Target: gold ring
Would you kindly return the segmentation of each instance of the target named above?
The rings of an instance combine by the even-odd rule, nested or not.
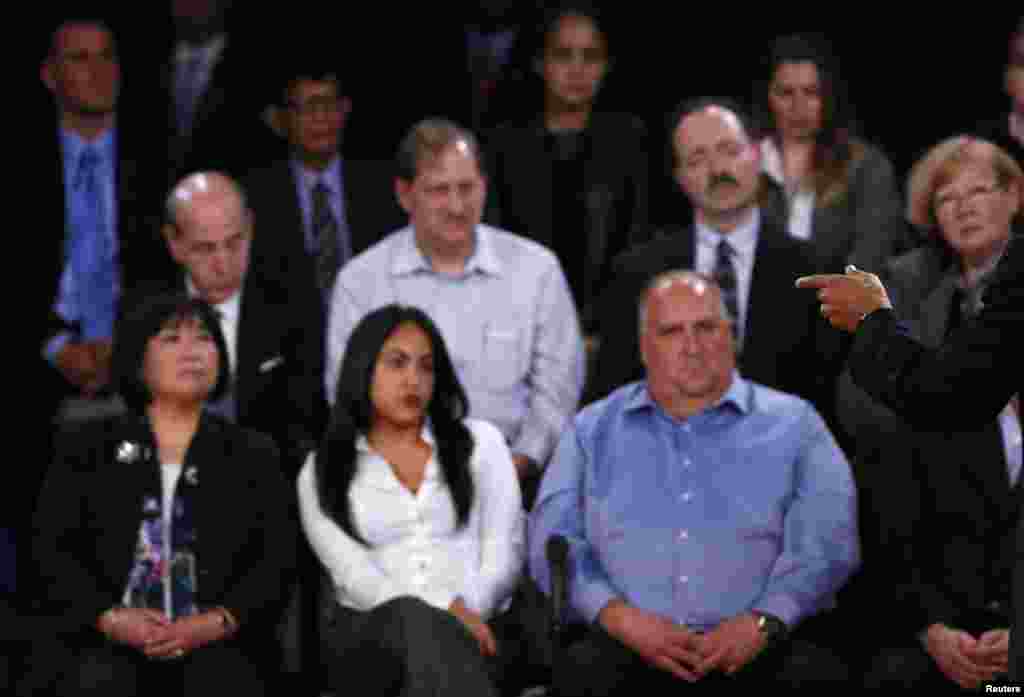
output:
[[[179,658],[183,657],[185,653],[183,649],[179,648],[173,654],[174,658]]]

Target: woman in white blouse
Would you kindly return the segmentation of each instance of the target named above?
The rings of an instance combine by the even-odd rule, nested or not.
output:
[[[432,321],[418,308],[389,305],[368,314],[353,331],[342,363],[334,411],[320,451],[311,455],[297,480],[302,523],[310,543],[334,584],[337,600],[335,629],[322,638],[332,659],[328,678],[339,693],[358,683],[361,694],[496,694],[494,683],[502,649],[492,620],[509,602],[523,565],[523,525],[520,493],[511,456],[500,432],[488,423],[464,418],[468,404],[440,335]]]

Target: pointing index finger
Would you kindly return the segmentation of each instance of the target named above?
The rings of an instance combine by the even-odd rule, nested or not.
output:
[[[842,274],[816,274],[818,275],[805,276],[801,277],[796,280],[796,288],[825,288],[848,277]]]

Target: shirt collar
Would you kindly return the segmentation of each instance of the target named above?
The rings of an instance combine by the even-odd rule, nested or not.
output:
[[[221,303],[210,305],[216,310],[226,319],[236,324],[240,311],[241,287],[229,298]],[[198,292],[190,276],[186,273],[186,288],[187,292],[190,297],[198,297]]]
[[[392,263],[392,275],[407,275],[422,271],[432,272],[433,268],[429,260],[415,242],[415,230],[411,225],[399,231],[396,250]],[[493,231],[489,226],[481,224],[476,226],[474,251],[466,263],[464,274],[468,276],[477,272],[496,276],[501,274],[502,266],[494,248]]]
[[[762,140],[760,144],[762,171],[766,174],[781,186],[785,187],[785,182],[781,155],[773,140],[769,137]]]
[[[356,439],[355,445],[357,452],[362,453],[373,454],[374,452],[370,446],[366,434],[360,433]],[[428,418],[421,429],[420,436],[424,441],[433,447],[435,444],[435,439],[432,432],[432,428]]]
[[[760,212],[758,208],[754,208],[750,219],[727,234],[723,234],[703,222],[698,222],[696,228],[698,244],[715,249],[722,240],[728,241],[735,254],[747,260],[753,259],[757,242],[760,222]]]
[[[1011,136],[1020,143],[1024,144],[1024,117],[1012,111],[1009,116],[1009,122],[1008,129]]]
[[[211,63],[219,57],[225,46],[227,41],[227,37],[225,33],[221,33],[209,38],[206,42],[197,45],[184,41],[179,41],[175,49],[175,60],[178,62],[184,62],[190,59],[194,54],[201,54],[205,62]]]
[[[715,411],[727,405],[731,405],[741,413],[748,414],[753,408],[753,389],[749,382],[741,377],[738,371],[734,370],[731,383],[726,392],[713,404],[700,413]],[[633,388],[634,392],[627,400],[624,408],[625,412],[647,409],[662,410],[651,395],[646,380],[634,384]]]
[[[986,279],[998,265],[1008,246],[1008,241],[1000,251],[985,262],[981,267],[971,270],[967,273],[957,273],[957,285],[963,290],[976,286],[980,283],[984,283]]]
[[[60,132],[63,152],[65,161],[70,164],[77,163],[86,148],[91,147],[96,150],[102,163],[112,160],[115,139],[114,128],[110,128],[92,142],[87,142],[79,135],[71,130],[62,128]]]
[[[322,181],[328,189],[330,194],[334,195],[342,191],[342,185],[343,169],[340,155],[336,155],[322,172],[308,169],[301,161],[294,157],[290,158],[293,170],[300,179],[305,191],[312,192],[318,181]]]

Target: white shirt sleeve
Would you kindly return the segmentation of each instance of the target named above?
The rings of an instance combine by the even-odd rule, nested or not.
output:
[[[340,375],[341,365],[350,335],[365,313],[357,304],[353,294],[345,286],[340,272],[332,291],[330,306],[328,313],[327,328],[325,340],[325,372],[324,376],[325,392],[328,403],[333,406],[335,401],[337,384]]]
[[[366,548],[343,531],[321,508],[316,489],[315,466],[315,453],[310,453],[297,481],[301,523],[305,533],[316,555],[331,577],[336,589],[344,589],[349,600],[360,610],[367,611],[402,594],[401,588],[377,565]]]
[[[471,429],[476,443],[472,463],[475,486],[474,505],[478,519],[474,521],[479,547],[479,564],[469,580],[468,597],[464,598],[466,605],[487,619],[510,599],[523,569],[525,536],[520,487],[510,451],[498,429],[487,422],[472,420],[466,422]]]

